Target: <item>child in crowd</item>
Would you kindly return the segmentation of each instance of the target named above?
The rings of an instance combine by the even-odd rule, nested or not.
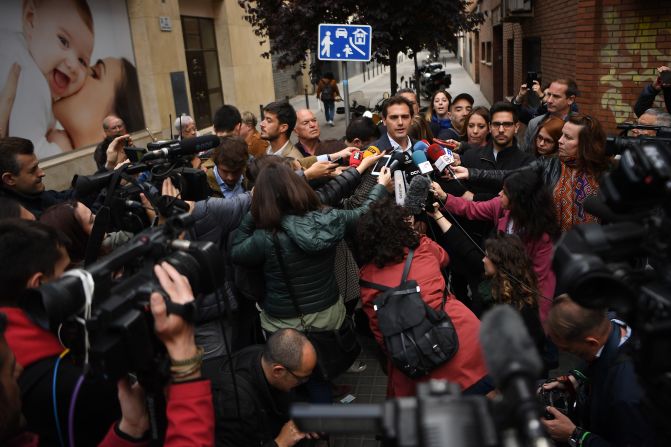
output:
[[[22,33],[4,32],[0,36],[0,58],[3,62],[0,72],[0,82],[5,82],[10,71],[17,63],[21,70],[9,123],[8,135],[26,138],[33,142],[38,158],[55,155],[72,148],[69,141],[62,142],[54,131],[55,121],[52,110],[53,102],[76,93],[81,89],[88,74],[94,39],[92,14],[86,0],[24,0],[22,12]]]

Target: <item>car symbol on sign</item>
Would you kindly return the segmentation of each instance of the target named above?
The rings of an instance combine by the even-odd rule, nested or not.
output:
[[[335,37],[338,38],[342,37],[343,38],[347,38],[348,36],[348,34],[347,29],[343,28],[337,28],[335,32]]]

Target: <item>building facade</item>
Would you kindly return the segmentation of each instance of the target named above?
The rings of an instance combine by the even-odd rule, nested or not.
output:
[[[477,32],[464,34],[460,40],[462,64],[480,86],[482,93],[491,103],[514,96],[525,81],[528,72],[537,72],[543,85],[556,78],[572,78],[576,80],[580,93],[577,101],[581,110],[597,117],[611,134],[615,133],[617,124],[634,118],[632,108],[641,90],[656,78],[656,67],[671,64],[671,1],[629,0],[480,0],[470,5],[485,14],[486,20]],[[661,94],[656,105],[663,108]]]

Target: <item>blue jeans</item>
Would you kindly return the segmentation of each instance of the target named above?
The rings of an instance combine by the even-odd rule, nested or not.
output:
[[[323,101],[324,106],[324,110],[326,121],[329,122],[334,120],[335,105],[335,101],[333,100],[325,100],[327,101]]]

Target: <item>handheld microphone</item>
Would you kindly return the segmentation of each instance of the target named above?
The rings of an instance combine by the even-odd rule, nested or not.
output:
[[[400,168],[402,163],[405,163],[405,158],[403,154],[398,152],[394,152],[391,156],[391,160],[388,166],[391,172],[395,172],[396,170]]]
[[[406,198],[406,184],[404,172],[400,170],[396,170],[393,172],[394,178],[394,184],[395,200],[397,205],[402,206],[404,205]]]
[[[419,141],[418,141],[413,145],[412,150],[413,152],[417,151],[426,152],[426,151],[429,146],[428,142],[425,140],[421,140]]]
[[[431,164],[428,160],[424,152],[418,150],[413,152],[412,156],[412,160],[415,165],[419,168],[420,174],[425,175],[430,173],[434,170]]]
[[[363,159],[363,152],[359,150],[354,150],[350,155],[349,162],[349,166],[354,167],[358,167]]]
[[[378,155],[382,153],[380,149],[377,147],[373,145],[367,147],[365,151],[363,153],[363,157],[361,158],[368,158],[366,157]]]
[[[440,145],[433,143],[428,149],[426,153],[427,156],[430,161],[433,162],[437,170],[442,173],[451,166],[454,162],[454,158],[453,154],[451,150],[442,148]]]
[[[546,447],[550,445],[544,433],[540,420],[540,408],[535,395],[534,383],[539,377],[543,367],[542,361],[519,313],[507,305],[497,305],[484,315],[480,329],[480,340],[488,370],[496,385],[504,393],[504,401],[510,399],[515,403],[510,405],[511,415],[515,420],[518,428],[522,431],[529,444],[538,447]]]
[[[422,175],[413,177],[408,188],[403,206],[411,213],[415,215],[422,213],[425,208],[431,184],[431,181],[426,177]]]
[[[161,158],[175,158],[186,155],[191,155],[217,147],[220,143],[220,138],[215,135],[207,135],[203,136],[190,138],[172,143],[160,149],[150,151],[142,157],[142,161],[146,161]]]

